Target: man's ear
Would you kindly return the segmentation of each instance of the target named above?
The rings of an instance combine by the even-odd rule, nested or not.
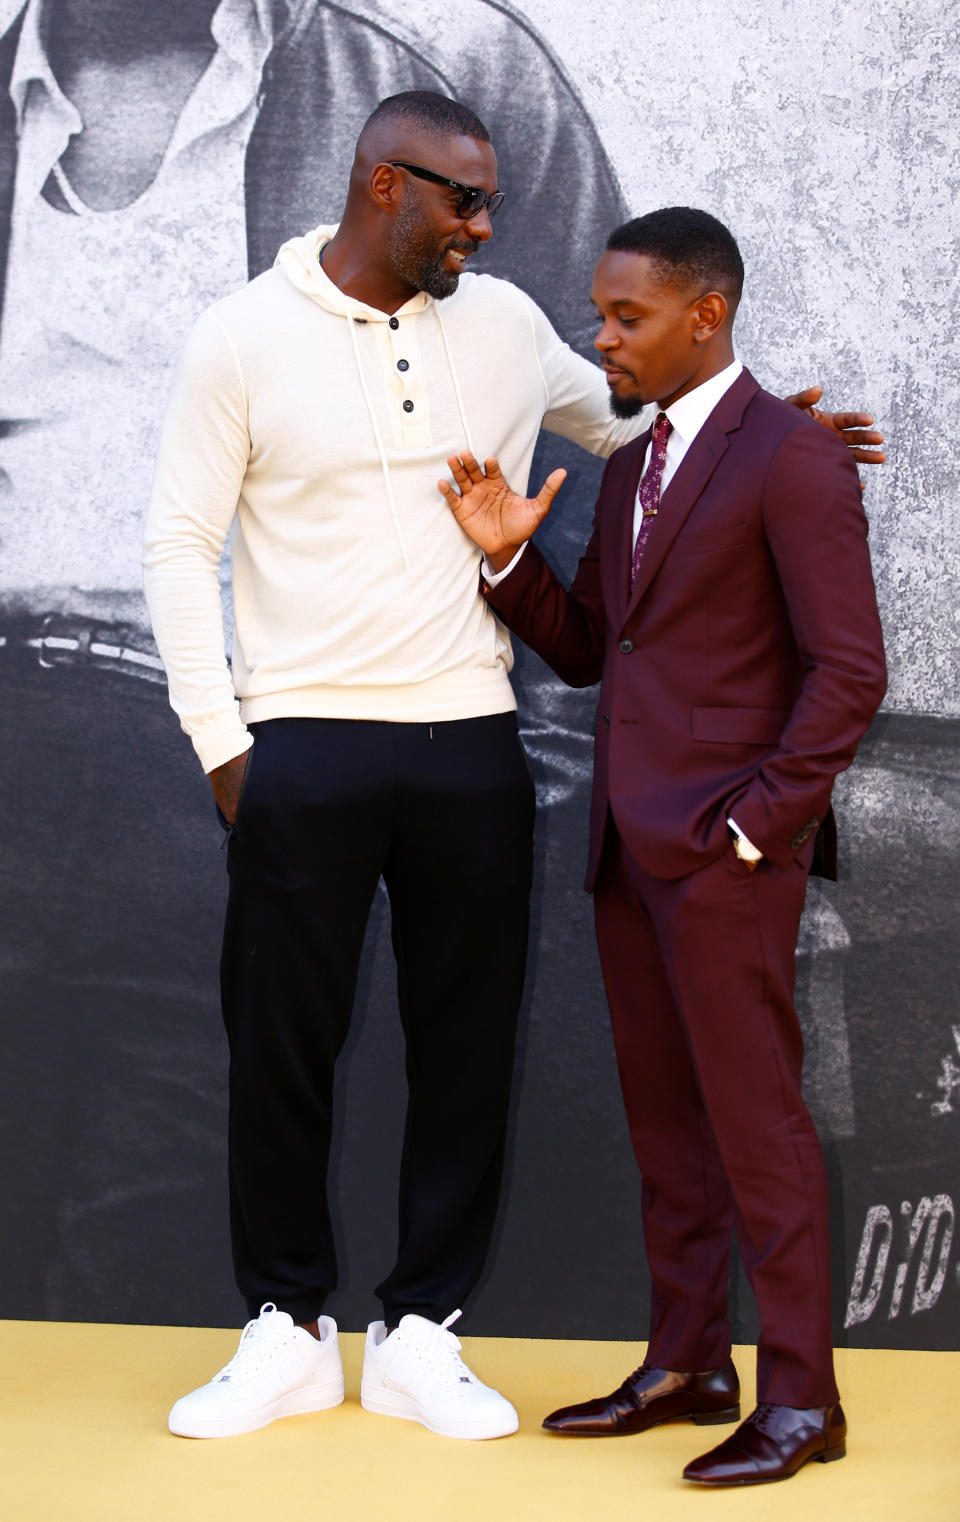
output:
[[[695,342],[704,342],[712,338],[725,323],[729,309],[728,303],[723,294],[717,291],[708,291],[698,298],[692,309],[694,320],[693,338]]]
[[[376,204],[383,210],[396,210],[403,196],[403,188],[402,178],[391,164],[384,162],[375,165],[369,181],[371,195]]]

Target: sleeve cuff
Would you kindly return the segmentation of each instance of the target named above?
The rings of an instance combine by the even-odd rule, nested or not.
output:
[[[211,731],[207,729],[190,737],[204,772],[208,774],[215,769],[242,754],[253,745],[253,737],[248,729],[241,724],[232,724],[228,727],[223,726]]]
[[[484,556],[482,563],[482,571],[485,581],[489,587],[494,588],[509,575],[517,565],[526,548],[526,542],[524,542],[506,567],[499,572],[493,571]]]
[[[742,859],[749,861],[760,861],[764,854],[757,848],[753,844],[738,826],[732,817],[727,817],[726,823],[736,836],[739,843],[739,849],[738,853]]]

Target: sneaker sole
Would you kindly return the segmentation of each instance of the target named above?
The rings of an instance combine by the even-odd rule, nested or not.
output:
[[[510,1435],[518,1430],[519,1422],[516,1412],[496,1423],[489,1420],[472,1422],[434,1417],[422,1409],[410,1396],[363,1381],[361,1385],[361,1405],[367,1412],[418,1422],[437,1435],[467,1440],[486,1440]]]
[[[178,1417],[175,1406],[169,1415],[168,1426],[172,1434],[189,1438],[208,1439],[234,1436],[258,1430],[283,1417],[307,1414],[336,1407],[344,1401],[345,1391],[343,1377],[323,1384],[295,1390],[247,1415],[206,1421],[201,1417],[192,1418],[187,1414]]]

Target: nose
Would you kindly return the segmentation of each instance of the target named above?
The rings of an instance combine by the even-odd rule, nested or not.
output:
[[[617,347],[620,341],[618,336],[613,332],[609,323],[603,321],[594,339],[594,346],[601,354],[609,352]]]
[[[470,236],[481,242],[485,242],[492,236],[493,230],[487,207],[485,205],[482,209],[464,223],[465,229]]]

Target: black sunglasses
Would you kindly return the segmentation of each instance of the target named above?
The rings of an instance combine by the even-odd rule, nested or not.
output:
[[[460,218],[466,220],[476,216],[485,208],[492,219],[504,201],[504,193],[498,190],[491,194],[479,188],[466,185],[418,165],[400,161],[389,161],[392,167],[401,167],[418,178],[447,187],[459,193],[459,198],[456,208],[456,215]]]

